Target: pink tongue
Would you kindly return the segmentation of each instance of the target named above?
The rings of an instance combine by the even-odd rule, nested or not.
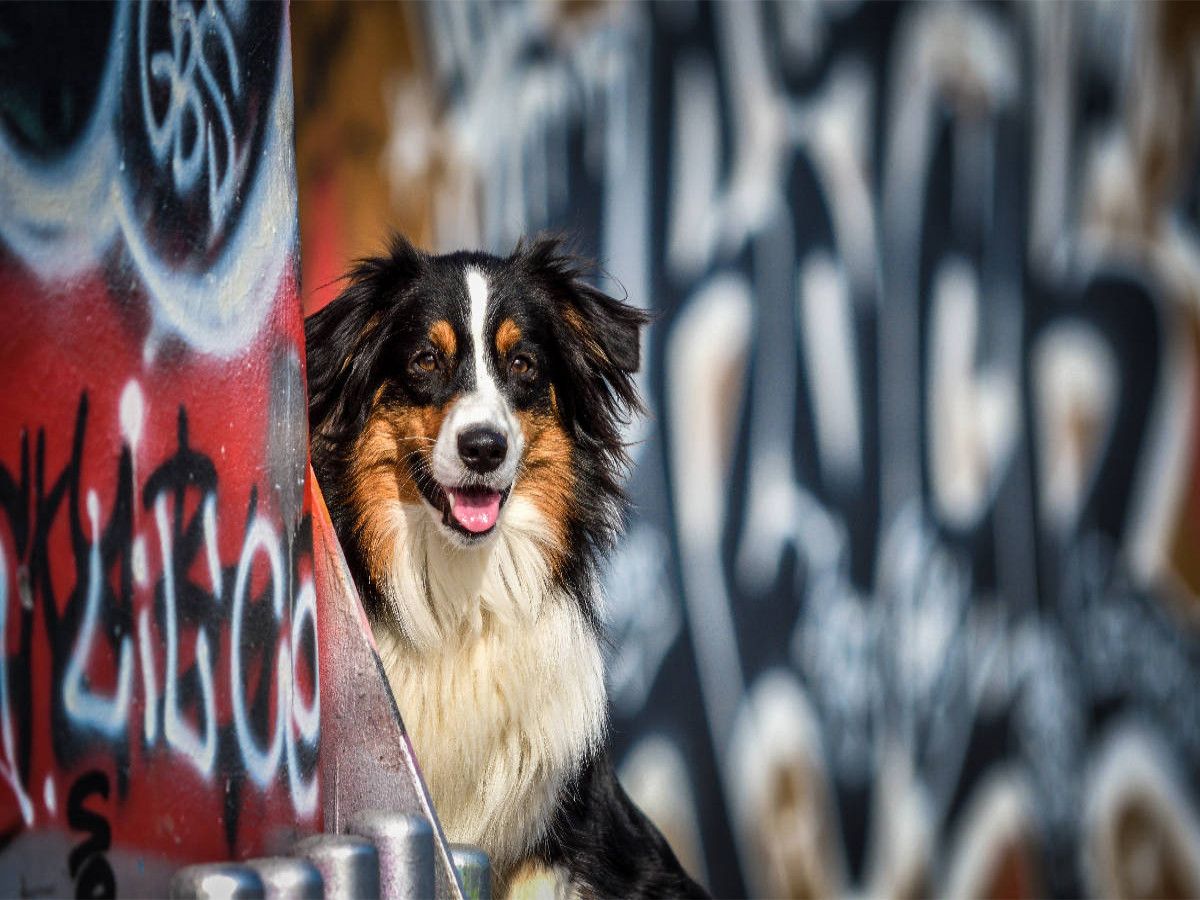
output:
[[[463,528],[473,533],[484,532],[494,526],[498,517],[501,497],[499,492],[473,490],[469,492],[459,489],[451,489],[454,500],[452,512],[453,517]]]

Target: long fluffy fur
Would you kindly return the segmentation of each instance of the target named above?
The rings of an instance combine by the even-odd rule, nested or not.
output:
[[[377,646],[449,839],[477,844],[488,850],[501,892],[538,876],[583,895],[701,895],[703,891],[682,871],[666,843],[622,792],[604,750],[607,716],[597,608],[596,567],[619,533],[626,501],[620,486],[627,464],[619,426],[641,408],[632,377],[638,366],[638,331],[646,316],[586,283],[587,265],[564,254],[554,238],[523,243],[505,260],[471,252],[433,258],[397,237],[386,256],[359,262],[340,297],[306,322],[312,461],[376,634]],[[450,513],[430,476],[432,448],[470,381],[469,365],[436,349],[469,340],[466,274],[495,292],[487,353],[497,355],[492,369],[473,378],[496,378],[520,428],[523,457],[506,503],[486,541],[449,533]],[[525,382],[501,371],[511,344],[522,348],[538,365]],[[402,364],[423,347],[435,348],[438,368],[428,374]]]

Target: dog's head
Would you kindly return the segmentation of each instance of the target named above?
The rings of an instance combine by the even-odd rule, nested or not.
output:
[[[584,555],[609,540],[621,517],[619,479],[625,460],[620,424],[640,406],[632,378],[639,364],[639,329],[646,315],[585,283],[583,263],[562,253],[555,238],[524,243],[508,258],[466,252],[440,256],[425,254],[396,237],[388,255],[359,262],[341,296],[306,321],[312,461],[343,539],[358,532],[372,504],[419,506],[438,522],[445,540],[462,547],[484,545],[502,528],[507,509],[516,497],[539,512],[561,553]]]

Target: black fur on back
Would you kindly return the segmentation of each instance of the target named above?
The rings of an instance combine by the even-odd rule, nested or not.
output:
[[[599,898],[697,898],[709,896],[707,891],[685,873],[663,836],[628,797],[618,781],[607,753],[588,763],[567,787],[545,843],[538,852],[547,866],[561,866],[572,872],[584,888],[583,896]]]

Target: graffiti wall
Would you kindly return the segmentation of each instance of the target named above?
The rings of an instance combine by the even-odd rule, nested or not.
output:
[[[437,250],[472,245],[507,253],[523,232],[564,229],[609,272],[608,287],[655,312],[641,384],[654,414],[632,428],[636,512],[608,574],[609,678],[623,779],[697,873],[720,895],[1185,896],[1200,893],[1200,450],[1200,264],[1195,143],[1198,14],[1186,4],[664,3],[640,4],[427,4],[379,26],[392,45],[358,57],[350,13],[340,31],[312,27],[328,7],[299,8],[298,80],[337,86],[354,65],[371,71],[344,81],[385,111],[374,141],[323,143],[347,86],[301,110],[299,144],[302,201],[326,211],[313,241],[329,252],[329,272],[383,243],[346,227],[356,170],[372,165],[394,219]]]
[[[278,853],[296,834],[321,830],[319,651],[307,469],[303,336],[299,306],[290,39],[286,7],[277,4],[176,2],[131,4],[5,4],[0,10],[0,374],[0,860],[0,895],[162,895],[172,870],[187,862]]]

